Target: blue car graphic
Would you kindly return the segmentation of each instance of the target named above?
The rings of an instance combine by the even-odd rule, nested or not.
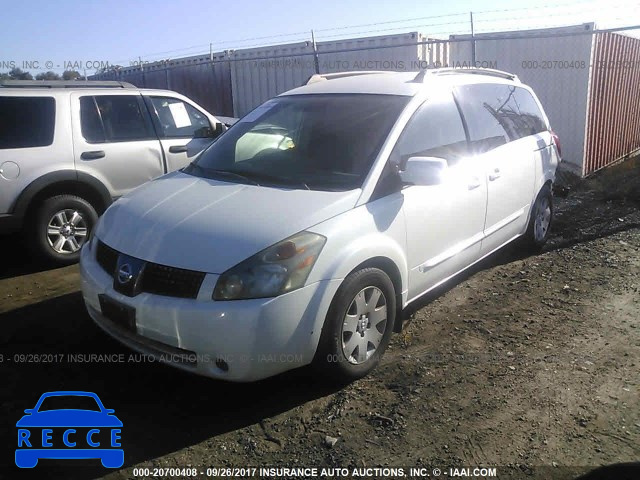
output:
[[[18,431],[18,447],[15,452],[15,464],[21,468],[34,468],[40,459],[100,459],[103,466],[109,468],[120,468],[124,462],[124,453],[120,443],[122,423],[114,414],[114,410],[105,408],[97,395],[91,392],[75,391],[58,391],[45,393],[41,396],[34,408],[25,410],[26,414],[16,424]],[[81,405],[83,408],[66,408],[66,405]]]

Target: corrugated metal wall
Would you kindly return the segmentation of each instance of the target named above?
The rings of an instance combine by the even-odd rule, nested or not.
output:
[[[315,72],[314,65],[313,48],[311,42],[301,42],[275,46],[236,50],[230,53],[231,65],[231,88],[233,100],[234,116],[240,117],[270,98],[283,92],[301,85]]]
[[[212,113],[225,116],[233,116],[233,105],[232,101],[230,64],[226,55],[223,53],[215,55],[212,63],[208,55],[174,60],[144,65],[142,69],[138,67],[132,67],[92,76],[91,79],[102,80],[116,80],[129,82],[140,88],[152,88],[173,90],[190,98]]]
[[[592,34],[566,35],[572,33],[580,33],[593,30],[593,23],[570,27],[512,32],[483,34],[476,36],[476,66],[494,68],[517,74],[522,82],[531,86],[539,98],[549,118],[551,126],[559,136],[562,146],[563,160],[569,164],[571,170],[581,174],[583,164],[588,100],[588,90],[592,43]],[[450,59],[452,66],[471,65],[471,41],[451,42],[450,49]],[[450,37],[458,40],[470,38],[466,35]],[[482,40],[489,35],[493,37],[504,37],[494,40]]]
[[[569,27],[475,35],[476,66],[494,68],[515,73],[536,91],[563,146],[563,161],[577,173],[585,175],[614,162],[640,146],[640,39],[610,33],[593,34],[593,23]],[[139,87],[170,89],[186,95],[215,114],[240,117],[273,96],[303,84],[315,71],[312,41],[215,53],[211,62],[209,55],[190,57],[105,73],[91,78],[127,81]],[[401,34],[322,42],[317,43],[319,70],[323,73],[357,70],[415,70],[443,66],[464,67],[472,64],[472,42],[469,35],[451,36],[449,41],[419,44],[429,39],[416,32]]]
[[[208,55],[192,57],[144,65],[142,69],[135,67],[124,68],[117,71],[92,76],[91,79],[111,79],[129,82],[141,88],[164,88],[174,90],[189,97],[215,114],[240,117],[273,96],[302,85],[316,71],[312,41],[298,43],[216,52],[212,63]],[[319,73],[328,73],[357,70],[397,70],[416,71],[421,68],[444,66],[448,61],[447,41],[423,46],[418,42],[429,40],[417,31],[408,33],[322,42],[317,42]]]
[[[640,39],[625,36],[613,33],[595,34],[595,41],[591,77],[587,135],[585,143],[585,160],[583,170],[584,176],[615,162],[631,152],[640,148]]]
[[[301,85],[315,72],[313,49],[311,41],[281,45],[239,50],[234,51],[230,56],[232,61],[231,72],[234,111],[236,116],[242,116],[271,97]],[[329,73],[359,70],[398,70],[415,71],[421,68],[439,66],[447,63],[448,57],[447,42],[434,45],[417,45],[427,39],[417,32],[411,33],[321,42],[317,43],[319,73]]]

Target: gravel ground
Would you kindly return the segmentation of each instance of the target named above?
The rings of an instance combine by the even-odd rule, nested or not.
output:
[[[17,478],[26,472],[12,469],[15,422],[45,390],[94,390],[122,421],[126,468],[106,475],[108,479],[134,478],[132,466],[181,467],[305,466],[361,468],[380,466],[440,468],[486,466],[497,467],[498,478],[574,478],[596,467],[640,460],[640,161],[631,160],[582,182],[569,182],[569,196],[558,199],[552,239],[542,255],[524,257],[515,247],[499,253],[422,300],[411,323],[393,341],[379,368],[369,377],[340,389],[318,382],[306,368],[251,385],[233,385],[188,375],[154,363],[71,362],[66,355],[81,353],[131,353],[95,328],[84,311],[78,289],[78,267],[44,271],[37,264],[25,265],[23,252],[8,259],[0,276],[0,344],[2,348],[0,404],[6,420],[0,432],[6,446],[0,458],[0,477]],[[43,461],[36,471],[40,478],[96,478],[106,471],[95,464],[66,468]],[[26,360],[25,354],[60,354],[64,360],[44,363]],[[620,475],[605,471],[605,478],[625,478]],[[5,252],[14,239],[3,239]]]

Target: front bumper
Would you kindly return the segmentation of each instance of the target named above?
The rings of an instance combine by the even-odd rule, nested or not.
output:
[[[96,263],[94,251],[88,246],[82,249],[80,265],[84,302],[91,317],[107,333],[132,349],[150,355],[163,362],[197,374],[233,381],[254,381],[311,363],[317,347],[322,327],[331,301],[340,284],[340,280],[321,281],[275,298],[214,302],[210,297],[219,275],[207,274],[196,299],[186,299],[142,293],[130,298],[113,290],[113,279]],[[103,294],[124,305],[136,308],[136,332],[130,332],[118,326],[102,315],[98,297]]]

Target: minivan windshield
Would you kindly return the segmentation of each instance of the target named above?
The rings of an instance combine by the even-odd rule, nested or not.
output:
[[[192,163],[183,170],[188,174],[230,182],[301,189],[343,191],[361,187],[379,150],[400,113],[411,98],[405,96],[362,94],[317,94],[278,97],[268,101],[245,116],[219,138]]]

